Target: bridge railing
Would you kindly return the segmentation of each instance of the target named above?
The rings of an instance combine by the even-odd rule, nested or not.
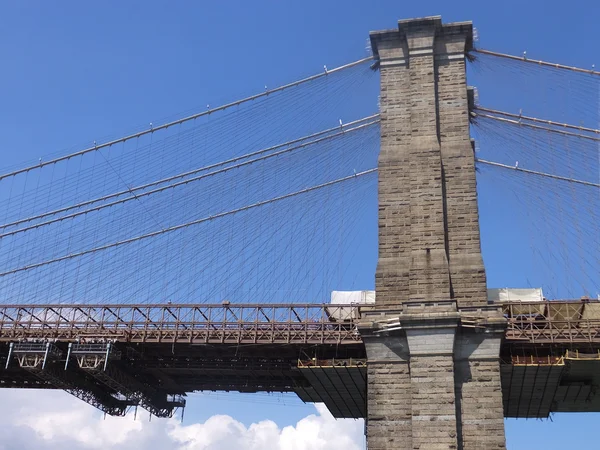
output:
[[[0,305],[0,341],[41,340],[60,340],[86,342],[109,340],[132,342],[177,343],[272,343],[350,344],[362,342],[356,326],[360,311],[356,305],[300,304],[218,304],[196,305],[189,304],[131,305],[66,305]],[[600,342],[600,300],[581,300],[503,303],[501,307],[507,322],[506,339],[511,342],[536,343],[573,343]]]
[[[578,300],[558,300],[538,302],[510,302],[502,305],[503,311],[508,323],[506,334],[507,340],[536,344],[553,344],[600,342],[600,300],[580,299]]]
[[[300,304],[219,304],[195,305],[191,304],[131,305],[0,305],[0,341],[31,340],[65,340],[91,342],[102,340],[112,340],[132,342],[200,343],[357,343],[361,340],[351,316],[357,308],[346,305]]]

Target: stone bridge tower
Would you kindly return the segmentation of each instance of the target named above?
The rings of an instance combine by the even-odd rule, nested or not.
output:
[[[376,275],[376,302],[373,310],[364,315],[360,327],[367,349],[368,363],[367,440],[369,449],[505,449],[499,352],[504,322],[500,310],[487,305],[486,277],[481,254],[474,157],[469,130],[469,97],[466,81],[466,54],[472,47],[472,24],[468,22],[442,24],[440,16],[398,22],[398,29],[372,32],[370,36],[373,51],[381,73],[381,150],[379,160],[379,257]]]

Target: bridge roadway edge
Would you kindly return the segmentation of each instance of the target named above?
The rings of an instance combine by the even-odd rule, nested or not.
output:
[[[366,416],[366,378],[380,364],[385,373],[380,379],[385,401],[394,402],[393,394],[399,377],[393,371],[409,371],[409,328],[414,351],[424,356],[421,340],[431,346],[432,332],[424,333],[406,311],[400,311],[388,322],[381,323],[371,307],[343,305],[168,305],[0,305],[0,388],[62,389],[110,414],[123,415],[129,406],[138,405],[169,415],[181,401],[169,403],[169,399],[190,392],[208,390],[250,392],[295,392],[304,402],[324,402],[335,417],[362,418]],[[493,306],[508,323],[501,345],[501,377],[504,417],[545,418],[553,412],[600,412],[600,300],[581,299],[573,301],[517,302]],[[446,345],[454,332],[454,363],[457,399],[466,398],[462,393],[478,387],[471,381],[478,378],[481,383],[491,383],[487,357],[497,353],[489,334],[500,325],[482,308],[461,309],[458,325],[450,302],[437,302],[439,308],[445,307],[449,314],[430,319],[429,327],[445,328]],[[114,402],[119,390],[128,394],[125,402]],[[366,348],[370,348],[371,364],[366,361]],[[410,308],[424,309],[427,305],[410,304]],[[383,359],[381,353],[387,346],[390,353]],[[425,385],[427,376],[421,376],[419,381]],[[46,353],[48,343],[53,351]]]

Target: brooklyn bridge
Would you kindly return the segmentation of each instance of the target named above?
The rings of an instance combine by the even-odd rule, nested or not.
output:
[[[138,406],[159,417],[171,417],[194,391],[291,392],[305,402],[323,402],[336,418],[365,418],[368,449],[505,448],[504,418],[546,418],[555,412],[600,412],[600,128],[600,71],[480,48],[471,22],[443,23],[439,16],[399,21],[394,29],[370,32],[368,56],[258,93],[159,124],[155,123],[69,153],[57,154],[1,173],[0,274],[0,388],[61,389],[111,415],[122,416]],[[482,255],[484,223],[494,224],[495,251],[506,251],[505,265],[544,271],[548,286],[490,286]],[[486,94],[469,85],[467,74],[496,83],[499,92],[521,86],[533,112],[506,109],[484,101]],[[501,233],[508,228],[528,230],[533,259],[525,263],[512,258]],[[502,195],[510,196],[520,207],[503,208]],[[364,267],[370,253],[377,267]],[[368,112],[361,105],[366,97],[373,106]],[[340,113],[367,112],[341,119]]]

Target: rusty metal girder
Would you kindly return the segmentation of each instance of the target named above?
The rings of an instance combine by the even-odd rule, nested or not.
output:
[[[361,344],[361,339],[356,324],[360,318],[360,309],[354,305],[300,304],[240,304],[196,305],[190,304],[133,305],[0,305],[0,342],[15,342],[33,339],[75,342],[99,342],[220,344]],[[507,322],[505,343],[550,344],[569,344],[600,343],[600,301],[587,299],[576,300],[504,303],[500,305]]]
[[[505,343],[548,344],[600,344],[600,301],[587,299],[571,301],[518,302],[503,304],[503,312],[507,320],[507,327],[505,337]]]
[[[336,322],[332,317],[341,316],[335,312],[343,309],[342,305],[301,304],[297,305],[264,304],[260,305],[34,305],[30,306],[16,305],[0,306],[0,341],[15,341],[29,339],[92,342],[98,342],[104,339],[135,343],[199,343],[216,344],[221,343],[258,344],[262,343],[279,344],[299,343],[308,344],[333,344],[356,343],[362,341],[352,320]]]
[[[115,361],[121,358],[120,352],[114,349],[112,343],[98,344],[77,344],[69,343],[69,355],[75,356],[79,368],[87,373],[109,388],[122,395],[133,404],[141,406],[157,417],[172,417],[173,413],[176,408],[185,406],[185,400],[181,397],[169,401],[168,394],[159,392],[153,387],[139,381],[133,376],[125,372],[120,368],[115,366]]]
[[[70,371],[64,370],[60,364],[52,363],[46,364],[42,366],[42,358],[36,358],[40,361],[35,365],[27,364],[22,366],[23,369],[33,374],[41,380],[51,385],[56,388],[61,389],[81,400],[112,416],[124,416],[128,408],[133,404],[125,399],[116,398],[105,391],[92,384],[88,383],[85,379]],[[28,355],[27,360],[30,361],[31,355]],[[23,362],[19,359],[19,363]]]

